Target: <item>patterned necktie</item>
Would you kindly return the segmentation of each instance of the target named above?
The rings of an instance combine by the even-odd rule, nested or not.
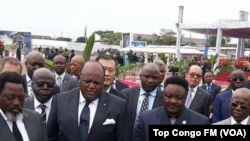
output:
[[[149,95],[151,94],[148,93],[143,94],[145,95],[145,97],[142,103],[138,116],[135,121],[135,124],[133,125],[137,125],[139,117],[141,113],[148,110],[149,102]]]
[[[139,113],[139,115],[143,112],[148,110],[149,102],[149,95],[151,94],[148,93],[143,94],[145,95],[145,97],[142,103]]]
[[[210,93],[211,91],[211,85],[209,83],[207,86],[207,92]]]
[[[39,106],[41,109],[41,117],[44,124],[46,127],[46,111],[45,113],[46,106],[44,104],[40,104],[40,106]]]
[[[80,118],[80,126],[79,124],[80,131],[80,135],[81,141],[87,141],[88,137],[89,124],[90,120],[90,113],[89,104],[87,101],[81,113]]]
[[[193,88],[190,88],[188,93],[187,98],[185,104],[185,105],[188,109],[192,101],[192,95],[191,95],[193,91]]]
[[[62,83],[62,80],[60,76],[57,77],[57,82],[56,82],[59,87],[61,87]]]
[[[17,141],[23,141],[22,135],[21,134],[19,130],[15,121],[13,123],[13,129],[12,127],[13,131],[13,134],[16,140]]]

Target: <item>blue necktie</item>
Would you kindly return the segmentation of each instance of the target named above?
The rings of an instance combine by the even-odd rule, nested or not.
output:
[[[88,106],[89,106],[89,104],[87,101],[81,113],[80,118],[80,127],[79,125],[80,129],[80,133],[81,141],[87,141],[88,137],[89,122],[90,120],[90,110]]]
[[[207,86],[207,92],[209,92],[210,94],[211,90],[211,85],[209,83]]]

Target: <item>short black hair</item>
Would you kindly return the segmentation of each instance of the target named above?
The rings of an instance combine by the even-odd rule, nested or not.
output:
[[[118,63],[116,59],[116,58],[111,55],[107,54],[103,54],[98,56],[97,56],[95,60],[95,61],[99,62],[100,59],[108,60],[112,60],[115,62],[116,74],[117,77],[118,73]]]
[[[15,72],[4,72],[0,74],[0,94],[4,88],[6,83],[8,82],[18,84],[22,84],[24,87],[24,82],[21,75]]]
[[[164,88],[165,87],[169,84],[175,84],[183,87],[186,91],[187,93],[189,89],[188,81],[184,78],[180,76],[172,76],[168,78],[167,78],[164,84]]]

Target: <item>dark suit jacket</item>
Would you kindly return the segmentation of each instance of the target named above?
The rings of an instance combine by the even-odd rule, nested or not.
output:
[[[142,113],[139,119],[138,123],[134,129],[133,137],[134,141],[148,141],[149,139],[149,125],[171,125],[171,123],[170,119],[167,115],[167,111],[165,110],[163,106],[159,107]],[[203,115],[188,109],[184,107],[184,108],[182,112],[175,122],[175,125],[209,125],[210,123],[209,119]]]
[[[47,138],[45,128],[42,122],[41,116],[37,112],[23,108],[23,121],[28,134],[29,138],[30,141],[47,141]],[[7,123],[0,113],[0,126],[1,124],[0,133],[0,141],[16,141],[14,136]]]
[[[24,90],[26,95],[28,96],[28,90],[27,85],[26,74],[22,75],[22,76],[24,83]],[[54,87],[54,94],[56,94],[60,92],[60,87],[56,85]]]
[[[117,96],[126,100],[127,102],[128,98],[126,95],[122,94],[122,92],[113,88],[114,87],[111,87],[109,93],[113,94]]]
[[[199,113],[208,117],[209,117],[210,113],[209,108],[210,108],[210,104],[211,102],[209,94],[204,90],[202,88],[198,87],[196,93],[190,106],[189,109],[193,110]]]
[[[116,80],[115,86],[117,90],[121,90],[126,88],[130,88],[129,87],[128,85],[123,83],[118,80]]]
[[[134,87],[123,89],[122,92],[124,94],[128,97],[128,107],[131,120],[132,121],[131,125],[133,128],[136,116],[137,105],[140,91],[140,86],[138,87]],[[161,90],[157,89],[157,93],[154,101],[153,106],[152,108],[156,108],[162,106],[163,104],[163,92]]]
[[[126,101],[116,96],[104,92],[100,95],[97,108],[93,122],[92,126],[89,132],[88,141],[131,141],[131,136],[128,130],[128,123],[129,118],[127,118],[127,112]],[[48,137],[50,141],[80,141],[80,133],[78,121],[78,116],[79,96],[80,92],[79,88],[74,88],[72,90],[58,94],[53,98],[52,107],[48,123],[47,125]],[[115,124],[103,125],[103,124],[106,119],[113,119],[117,122]]]
[[[218,85],[214,83],[211,83],[211,90],[210,94],[211,104],[210,102],[211,106],[217,94],[219,94],[221,91],[221,86]],[[204,84],[200,87],[202,88],[206,91],[207,90],[207,86],[208,85]]]
[[[78,80],[75,78],[74,78],[70,75],[66,73],[62,82],[62,85],[60,89],[60,92],[68,91],[79,86],[78,84]]]
[[[216,97],[213,103],[213,110],[212,123],[214,123],[225,119],[229,117],[230,117],[230,100],[232,96],[232,89],[229,89],[229,90],[222,92],[216,96]]]

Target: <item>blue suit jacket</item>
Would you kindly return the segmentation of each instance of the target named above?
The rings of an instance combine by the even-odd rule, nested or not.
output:
[[[165,110],[163,106],[156,108],[142,113],[139,119],[138,123],[134,129],[133,136],[133,140],[136,141],[148,141],[149,139],[149,125],[171,125],[171,123],[170,119],[167,115],[167,111]],[[210,123],[209,118],[199,113],[192,110],[190,110],[185,107],[184,107],[182,112],[176,120],[174,125],[209,125]]]
[[[228,90],[223,92],[217,95],[214,101],[213,106],[213,110],[212,123],[220,121],[225,119],[229,117],[230,117],[230,100],[232,96],[232,89],[230,89]]]

